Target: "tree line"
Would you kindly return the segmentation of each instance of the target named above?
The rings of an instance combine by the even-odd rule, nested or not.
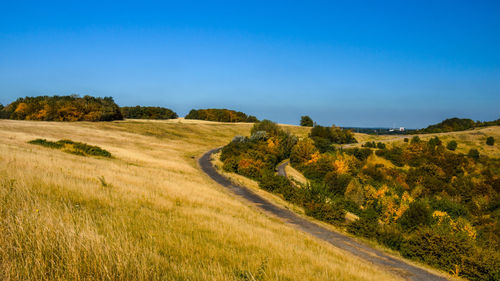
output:
[[[416,130],[412,132],[416,134],[435,133],[449,132],[456,131],[462,131],[479,127],[492,126],[500,126],[500,119],[492,121],[473,121],[472,119],[458,118],[448,118],[437,124],[431,125],[423,129]]]
[[[133,107],[120,107],[121,113],[124,118],[131,119],[159,119],[161,120],[178,118],[178,114],[170,109],[162,107],[142,106],[137,106]]]
[[[72,95],[68,96],[43,96],[19,98],[15,101],[1,109],[1,117],[9,119],[20,120],[58,121],[103,121],[122,120],[123,118],[118,105],[114,101],[112,97],[105,97],[103,98],[88,96],[81,97],[77,95]]]
[[[258,119],[254,116],[245,114],[245,113],[233,110],[225,109],[192,109],[185,117],[185,119],[191,119],[211,121],[224,122],[252,122],[250,123],[258,122]]]
[[[108,121],[128,119],[173,119],[178,118],[178,114],[169,108],[148,106],[135,106],[119,107],[114,101],[112,97],[93,97],[88,95],[81,97],[77,95],[61,96],[43,96],[19,98],[15,101],[6,106],[0,105],[0,118],[4,119],[25,120],[54,121]],[[248,115],[242,112],[226,109],[192,109],[185,118],[190,119],[224,122],[256,122],[259,120],[254,116]]]

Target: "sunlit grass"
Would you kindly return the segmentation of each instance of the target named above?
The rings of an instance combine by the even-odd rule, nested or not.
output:
[[[490,126],[492,127],[480,128],[469,130],[456,132],[429,134],[423,134],[417,135],[423,140],[427,140],[435,136],[439,137],[445,146],[449,141],[454,140],[458,143],[458,146],[456,152],[467,154],[470,149],[477,149],[480,153],[493,158],[500,158],[500,126]],[[368,141],[383,142],[390,144],[396,144],[398,145],[402,144],[405,138],[411,139],[414,135],[403,136],[393,135],[371,135],[355,133],[355,137],[358,141],[358,147]],[[492,146],[486,145],[486,138],[490,136],[494,137],[496,143]]]
[[[0,280],[391,280],[395,278],[379,269],[333,247],[287,226],[239,200],[201,173],[195,159],[209,149],[226,144],[235,135],[247,135],[252,124],[228,124],[177,119],[165,121],[127,121],[104,123],[60,123],[0,120],[0,161]],[[112,159],[84,157],[26,143],[37,138],[56,140],[65,139],[96,145],[112,153]]]

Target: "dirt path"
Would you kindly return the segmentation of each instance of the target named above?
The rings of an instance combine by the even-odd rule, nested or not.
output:
[[[285,168],[286,168],[286,167],[289,163],[288,159],[287,161],[284,162],[277,167],[277,171],[278,175],[280,175],[285,177],[287,176]]]
[[[352,254],[376,265],[384,268],[392,273],[400,276],[407,280],[419,280],[441,281],[446,279],[423,269],[412,265],[366,245],[362,244],[351,238],[342,234],[328,229],[299,216],[293,212],[278,206],[261,197],[246,187],[234,184],[228,179],[221,175],[217,171],[210,161],[211,155],[220,149],[213,149],[204,154],[199,160],[199,165],[204,172],[215,181],[226,188],[233,193],[256,205],[259,208],[280,218],[286,223],[300,230],[310,234]],[[279,166],[281,166],[286,167],[286,162]]]

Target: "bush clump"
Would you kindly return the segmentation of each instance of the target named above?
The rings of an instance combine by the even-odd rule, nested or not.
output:
[[[493,137],[491,137],[491,136],[486,139],[486,144],[492,146],[493,146],[495,141]]]
[[[112,156],[111,153],[97,146],[94,146],[79,142],[74,142],[70,140],[60,140],[56,142],[48,141],[45,139],[35,139],[27,143],[44,146],[50,148],[57,149],[61,149],[65,152],[77,155],[88,156],[98,156],[110,158]]]
[[[64,144],[60,142],[56,142],[48,141],[45,139],[36,139],[28,142],[28,143],[33,144],[40,145],[45,147],[58,149],[63,147],[64,145]]]
[[[416,201],[411,203],[408,209],[406,210],[398,221],[402,228],[408,231],[412,231],[421,226],[426,226],[431,224],[432,218],[431,210],[430,209],[425,202],[420,201]]]
[[[450,140],[452,141],[448,142],[447,146],[446,146],[448,150],[453,151],[455,151],[458,145],[456,141],[454,140]]]
[[[305,207],[305,211],[306,215],[310,216],[319,220],[336,225],[342,224],[345,220],[345,211],[341,205],[333,203],[318,201],[314,201],[306,204]]]
[[[480,155],[479,151],[476,149],[470,149],[468,153],[468,156],[471,157],[471,158],[476,160],[479,159]]]

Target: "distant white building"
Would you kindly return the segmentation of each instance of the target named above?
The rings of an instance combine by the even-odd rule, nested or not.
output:
[[[399,130],[401,132],[405,131],[405,128],[404,127],[400,127]]]

